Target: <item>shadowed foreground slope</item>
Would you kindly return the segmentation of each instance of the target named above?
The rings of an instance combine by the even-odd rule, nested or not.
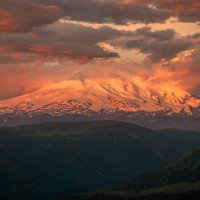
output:
[[[107,191],[88,193],[77,195],[73,195],[66,198],[66,200],[110,200],[114,199],[119,200],[165,200],[196,200],[200,198],[200,149],[196,149],[191,152],[180,159],[172,163],[152,172],[140,174],[128,179],[126,182],[122,182],[114,191]]]
[[[57,122],[9,128],[0,128],[0,186],[0,199],[31,199],[56,199],[64,197],[68,194],[76,192],[81,192],[93,190],[99,188],[106,188],[121,180],[140,172],[148,170],[157,165],[165,163],[178,157],[194,147],[200,146],[200,134],[196,132],[191,132],[172,130],[154,131],[134,125],[126,123],[111,121],[101,121],[97,122]]]

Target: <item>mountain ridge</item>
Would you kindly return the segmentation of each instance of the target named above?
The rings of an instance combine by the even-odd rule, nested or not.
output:
[[[151,128],[180,128],[184,122],[190,129],[199,130],[200,126],[197,122],[200,118],[200,98],[194,96],[182,90],[174,92],[176,90],[167,88],[156,89],[152,90],[145,85],[138,86],[133,79],[128,79],[126,80],[118,78],[119,79],[81,80],[70,80],[61,82],[33,92],[15,98],[4,100],[0,100],[0,125],[17,125],[29,123],[62,120],[76,121],[87,120],[101,120],[108,119],[131,122],[143,126]]]

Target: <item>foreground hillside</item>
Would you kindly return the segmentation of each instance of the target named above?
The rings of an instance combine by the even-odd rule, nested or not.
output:
[[[158,200],[162,199],[171,200],[196,200],[200,198],[200,149],[196,149],[191,152],[180,159],[172,163],[152,172],[137,175],[129,179],[125,182],[120,184],[114,191],[107,191],[88,193],[77,195],[73,195],[66,198],[66,200],[105,200],[103,199],[110,200]]]
[[[128,179],[127,181],[120,184],[116,187],[116,189],[121,190],[138,190],[147,189],[155,187],[163,186],[176,183],[179,182],[196,182],[200,180],[200,148],[194,150],[188,154],[187,154],[182,158],[170,164],[165,166],[164,168],[156,169],[157,170],[150,172],[152,173],[143,173]]]
[[[184,188],[182,188],[182,192],[178,193],[174,193],[158,192],[160,191],[155,192],[155,191],[151,194],[146,194],[136,195],[133,193],[127,193],[127,194],[122,192],[120,193],[110,193],[106,192],[98,193],[91,193],[79,195],[70,196],[62,200],[199,200],[200,196],[200,192],[199,190],[195,191],[196,190],[191,190],[187,192],[184,192]],[[199,183],[198,188],[200,185]]]
[[[173,130],[169,130],[155,131],[134,125],[126,123],[111,121],[100,121],[98,122],[57,122],[9,128],[0,128],[0,186],[0,199],[28,199],[32,200],[37,199],[56,199],[64,197],[71,193],[95,190],[98,188],[108,188],[112,185],[128,177],[147,170],[175,159],[182,155],[192,148],[200,146],[200,134],[196,132],[192,132]]]

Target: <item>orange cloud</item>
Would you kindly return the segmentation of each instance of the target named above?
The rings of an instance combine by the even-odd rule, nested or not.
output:
[[[9,31],[7,32],[12,32],[16,31],[15,23],[14,19],[16,19],[11,15],[13,14],[8,12],[2,11],[0,9],[0,32],[4,31],[5,30]]]
[[[151,66],[149,70],[144,68],[140,71],[139,72],[139,77],[143,78],[143,82],[148,82],[151,87],[152,85],[152,88],[170,88],[168,89],[174,88],[174,91],[177,92],[180,90],[195,94],[199,96],[200,96],[200,80],[199,78],[200,70],[199,66],[200,62],[200,52],[199,48],[194,50],[190,50],[185,52],[178,56],[174,59],[170,61],[157,63],[152,65]]]
[[[4,98],[8,98],[12,97],[26,93],[36,90],[53,82],[51,80],[47,75],[43,68],[38,66],[39,67],[26,63],[26,64],[18,66],[8,66],[0,67],[0,75],[1,73],[0,83],[1,87],[0,88],[0,99]]]

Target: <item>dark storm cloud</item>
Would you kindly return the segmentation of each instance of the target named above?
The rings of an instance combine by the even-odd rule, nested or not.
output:
[[[125,4],[119,0],[56,0],[58,1],[52,0],[8,0],[4,1],[0,1],[0,32],[24,32],[29,31],[36,27],[47,24],[51,24],[61,18],[66,18],[80,21],[95,22],[103,23],[108,22],[120,24],[131,22],[141,22],[145,23],[156,22],[163,22],[170,17],[167,11],[159,10],[153,8],[146,4],[132,3],[134,4]]]
[[[195,33],[197,34],[194,34],[188,37],[189,38],[195,39],[199,39],[200,37],[200,33]]]
[[[172,39],[175,35],[175,31],[172,29],[162,30],[153,32],[150,27],[143,27],[145,28],[138,29],[136,30],[135,35],[138,36],[136,35],[141,35],[147,38],[151,38],[156,39],[162,41],[168,40]]]
[[[165,0],[161,1],[157,0],[151,0],[155,3],[156,3],[159,9],[164,9],[168,11],[173,16],[177,17],[180,21],[187,22],[199,22],[200,20],[200,1],[198,0]]]
[[[78,1],[70,0],[65,1],[60,1],[61,6],[66,12],[66,14],[69,19],[85,21],[89,22],[108,23],[125,24],[129,22],[139,22],[146,23],[163,22],[170,17],[168,12],[162,10],[158,10],[151,7],[147,4],[142,4],[138,3],[126,4],[122,2],[124,1],[114,0],[76,0]]]
[[[164,11],[166,11],[172,17],[176,17],[179,21],[186,22],[199,22],[200,20],[200,11],[199,13],[200,7],[200,1],[198,0],[127,0],[131,3],[130,4],[134,3],[147,4],[155,6],[157,10],[158,9]]]
[[[41,26],[42,25],[52,23],[56,21],[61,18],[64,14],[64,11],[60,8],[52,4],[53,5],[46,5],[42,4],[38,1],[39,2],[28,0],[1,0],[0,3],[0,31],[3,32],[26,32],[32,30],[33,27]]]
[[[75,24],[69,23],[59,24],[61,23],[57,23],[41,28],[35,29],[35,31],[30,33],[25,34],[15,33],[1,33],[0,38],[0,54],[3,54],[0,58],[1,63],[28,62],[38,60],[44,61],[53,58],[53,57],[61,59],[75,59],[85,61],[90,60],[94,58],[103,58],[118,57],[118,54],[114,52],[109,52],[102,49],[98,44],[124,35],[129,35],[129,32],[120,31],[107,27],[102,27],[97,29]]]
[[[32,30],[35,27],[53,23],[62,18],[80,21],[103,23],[110,23],[121,24],[141,22],[142,23],[163,23],[172,16],[176,17],[180,20],[188,22],[195,22],[200,20],[200,11],[199,13],[200,5],[199,0],[167,0],[163,1],[157,0],[134,0],[130,1],[120,0],[51,0],[0,0],[0,32],[24,32]]]
[[[128,41],[125,45],[126,48],[133,49],[137,49],[141,52],[147,55],[150,60],[154,62],[157,62],[163,59],[167,60],[176,57],[178,53],[188,49],[194,45],[192,41],[186,38],[182,37],[176,37],[176,35],[174,31],[170,29],[166,30],[157,31],[153,31],[152,32],[150,28],[143,28],[136,30],[134,35],[134,39]]]
[[[25,63],[30,62],[32,61],[32,57],[28,56],[22,56],[6,55],[0,55],[0,64],[8,64],[19,63],[23,63],[23,62]]]

